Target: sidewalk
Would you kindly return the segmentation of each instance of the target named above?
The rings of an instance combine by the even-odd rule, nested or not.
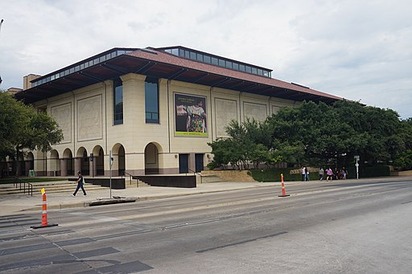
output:
[[[102,188],[97,190],[93,189],[88,191],[86,183],[85,188],[88,196],[84,196],[81,190],[74,197],[71,192],[49,193],[46,191],[48,210],[57,210],[66,208],[83,207],[89,206],[99,202],[104,202],[108,204],[116,202],[114,197],[120,197],[130,200],[139,200],[164,198],[187,195],[207,193],[220,192],[224,191],[274,185],[276,183],[242,182],[220,182],[218,183],[208,183],[200,184],[195,188],[158,187],[151,186],[137,187],[129,186],[125,189],[112,189],[111,192],[112,199],[110,199],[110,188]],[[15,194],[6,196],[0,196],[0,216],[36,211],[41,212],[42,208],[42,194],[36,194],[32,196],[21,194]]]

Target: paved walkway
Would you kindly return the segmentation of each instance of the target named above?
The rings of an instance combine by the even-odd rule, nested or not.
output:
[[[273,185],[276,183],[242,182],[220,182],[218,183],[208,183],[200,184],[195,188],[156,187],[150,186],[139,187],[131,186],[121,190],[111,189],[111,197],[123,197],[129,199],[135,199],[139,200],[150,199],[155,199],[186,195],[217,192]],[[88,196],[84,196],[80,189],[75,197],[71,193],[73,192],[50,193],[46,191],[48,210],[53,210],[74,207],[81,207],[88,206],[97,201],[105,201],[110,200],[110,188],[103,188],[96,190],[87,190],[87,184],[84,186]],[[41,213],[42,205],[42,195],[39,193],[32,196],[22,194],[4,195],[0,196],[0,216],[23,213],[29,211],[37,211]],[[77,185],[73,184],[73,191]]]

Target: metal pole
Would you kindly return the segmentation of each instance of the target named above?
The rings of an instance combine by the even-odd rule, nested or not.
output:
[[[4,21],[4,19],[1,19],[0,24],[0,34],[1,32],[1,28]],[[0,85],[2,83],[2,79],[0,75]]]
[[[112,164],[113,160],[112,155],[112,151],[110,151],[110,156],[109,160],[110,168],[110,181],[109,185],[110,191],[110,200],[112,197]]]
[[[356,173],[356,179],[359,179],[359,162],[360,158],[357,154],[357,156],[354,156],[355,161]]]
[[[110,165],[110,186],[109,184],[110,192],[110,200],[112,197],[112,169]]]

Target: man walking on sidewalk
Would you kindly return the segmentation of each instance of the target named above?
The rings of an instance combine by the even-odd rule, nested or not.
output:
[[[85,196],[86,195],[87,195],[83,185],[84,184],[84,180],[83,176],[82,176],[80,171],[79,170],[78,174],[77,187],[74,193],[73,192],[73,196],[76,196],[78,190],[81,188]]]

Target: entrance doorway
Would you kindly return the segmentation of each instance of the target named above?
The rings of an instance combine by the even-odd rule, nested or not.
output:
[[[204,168],[204,154],[195,154],[195,172],[201,172]]]
[[[188,173],[189,171],[189,154],[179,154],[179,173]]]
[[[146,146],[145,151],[145,174],[159,174],[159,158],[158,160],[159,154],[158,149],[156,145],[152,143],[150,143]]]

